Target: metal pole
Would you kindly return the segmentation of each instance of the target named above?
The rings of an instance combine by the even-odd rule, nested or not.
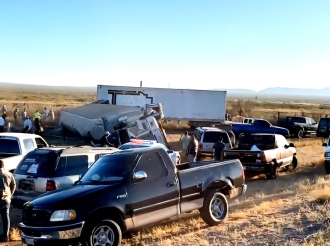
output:
[[[140,87],[142,87],[142,81],[140,81]]]

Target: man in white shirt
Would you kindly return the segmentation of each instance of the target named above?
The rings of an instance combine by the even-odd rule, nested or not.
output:
[[[3,117],[0,117],[0,132],[4,132],[5,120]]]
[[[46,118],[47,116],[48,118],[49,112],[48,108],[47,110],[45,106],[44,110],[44,114],[42,115]]]
[[[34,132],[32,130],[33,125],[31,120],[29,118],[28,116],[24,122],[24,130],[22,130],[26,133],[30,133]]]

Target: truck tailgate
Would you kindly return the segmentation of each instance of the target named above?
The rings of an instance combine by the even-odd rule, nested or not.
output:
[[[257,164],[259,163],[261,159],[262,151],[252,151],[236,150],[238,151],[232,150],[227,150],[223,152],[223,159],[239,159],[243,165],[244,167],[244,164]]]

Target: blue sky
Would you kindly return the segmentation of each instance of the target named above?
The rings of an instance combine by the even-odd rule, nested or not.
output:
[[[90,1],[80,0],[18,1],[0,1],[0,81],[7,82],[53,85],[93,86],[97,84],[105,84],[137,86],[142,79],[144,86],[183,88],[244,88],[258,90],[274,86],[308,88],[321,88],[329,86],[330,76],[330,0],[268,0],[235,0],[231,1],[217,0],[207,1],[183,0],[179,1],[131,0],[124,1],[98,0]]]

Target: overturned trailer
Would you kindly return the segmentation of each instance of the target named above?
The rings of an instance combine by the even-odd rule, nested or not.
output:
[[[135,124],[138,119],[145,115],[145,109],[137,106],[128,106],[105,104],[92,103],[86,105],[71,109],[65,109],[61,111],[59,124],[62,128],[71,132],[77,133],[81,136],[96,139],[100,139],[104,135],[105,131],[114,132],[114,129],[122,122],[130,123]]]

